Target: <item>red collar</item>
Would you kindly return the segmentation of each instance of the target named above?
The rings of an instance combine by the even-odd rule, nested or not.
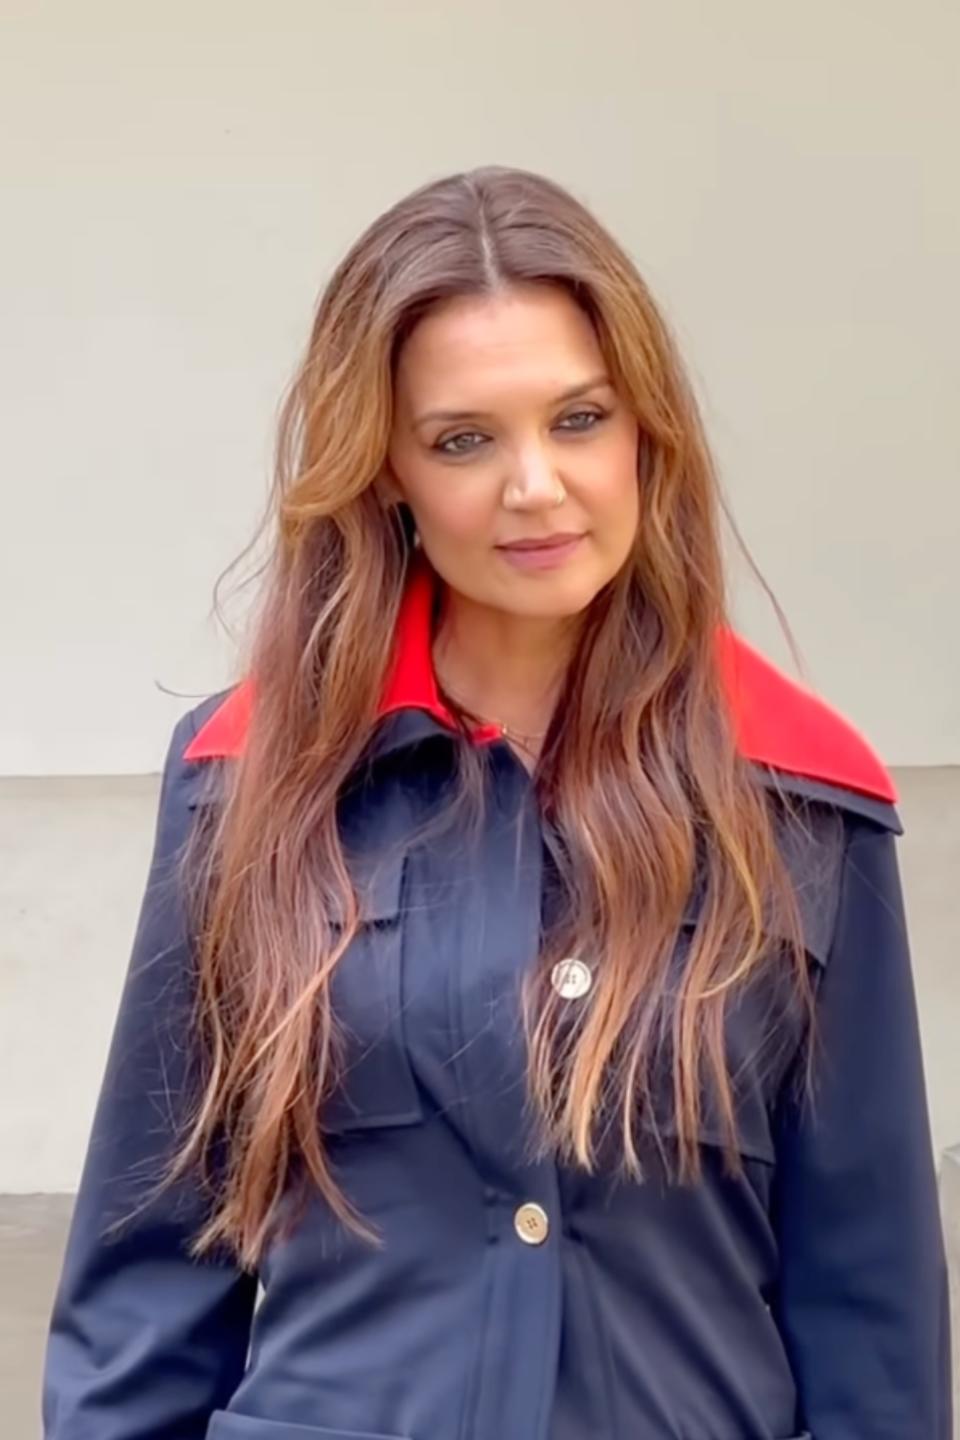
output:
[[[435,584],[433,574],[422,562],[412,572],[402,601],[395,634],[393,668],[388,678],[378,711],[381,718],[406,709],[423,709],[445,726],[452,727],[455,721],[440,697],[432,658],[431,635]],[[502,731],[495,725],[486,725],[473,730],[472,737],[477,744],[488,743],[501,738]]]
[[[732,631],[723,630],[718,637],[720,663],[741,754],[748,760],[789,774],[837,786],[892,804],[898,795],[888,771],[864,739],[845,718],[779,670]],[[435,578],[423,563],[412,574],[402,602],[395,635],[394,661],[378,712],[381,718],[408,708],[426,711],[444,726],[451,727],[454,720],[440,698],[431,656],[431,617]],[[252,684],[248,679],[235,687],[198,732],[184,753],[185,760],[239,757],[243,750],[252,707]],[[500,738],[501,730],[489,724],[472,732],[475,743],[488,743]]]

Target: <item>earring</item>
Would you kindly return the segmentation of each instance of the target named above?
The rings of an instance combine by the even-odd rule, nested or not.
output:
[[[392,510],[406,543],[413,549],[420,549],[420,538],[413,515],[407,502],[400,500],[392,503],[388,508]]]

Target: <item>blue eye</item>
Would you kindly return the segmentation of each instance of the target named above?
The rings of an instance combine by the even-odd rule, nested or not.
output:
[[[463,458],[474,454],[489,443],[489,436],[477,431],[461,431],[436,441],[431,448],[440,454],[450,458]],[[555,428],[569,434],[583,434],[591,431],[608,417],[605,411],[592,409],[572,412],[556,423]]]
[[[486,441],[486,437],[478,432],[461,432],[436,442],[433,448],[442,454],[450,456],[463,456],[471,453]]]
[[[597,424],[605,418],[604,413],[594,410],[582,410],[568,415],[558,423],[558,428],[576,433],[581,433],[595,428]]]

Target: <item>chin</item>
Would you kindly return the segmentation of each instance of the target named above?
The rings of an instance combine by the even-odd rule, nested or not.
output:
[[[508,594],[501,603],[501,608],[516,615],[540,619],[566,619],[582,614],[589,608],[606,581],[579,577],[557,575],[548,579],[541,574],[533,582],[521,579],[510,585]]]

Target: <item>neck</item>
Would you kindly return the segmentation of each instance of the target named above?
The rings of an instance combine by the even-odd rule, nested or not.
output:
[[[526,739],[543,735],[548,728],[564,673],[575,643],[578,628],[575,620],[521,616],[495,611],[447,590],[434,648],[434,660],[440,685],[461,705],[481,719],[501,724]]]

